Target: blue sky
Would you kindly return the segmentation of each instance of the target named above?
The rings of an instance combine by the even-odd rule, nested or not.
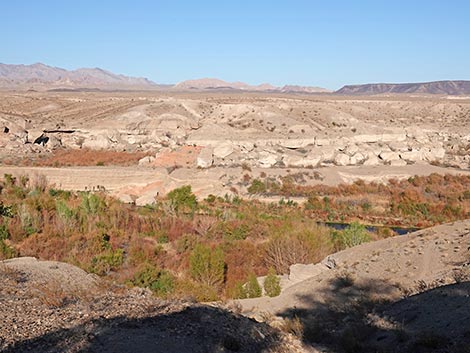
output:
[[[411,82],[450,79],[470,79],[470,1],[378,0],[231,0],[166,1],[50,0],[5,0],[0,3],[0,62],[12,64],[28,64],[39,62],[69,69],[84,67],[101,67],[117,73],[146,77],[159,83],[175,83],[183,80],[205,77],[215,77],[230,81],[238,80],[254,84],[269,82],[276,85],[290,84],[311,85],[337,89],[343,85],[374,82]]]

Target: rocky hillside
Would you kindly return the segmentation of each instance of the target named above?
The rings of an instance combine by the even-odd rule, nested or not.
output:
[[[336,91],[335,94],[350,95],[365,95],[388,94],[427,94],[450,95],[466,95],[470,94],[470,81],[435,81],[437,82],[414,83],[393,84],[385,83],[354,85],[347,85]]]
[[[425,229],[411,234],[360,245],[332,255],[317,265],[292,265],[289,277],[282,280],[284,288],[280,296],[239,300],[245,313],[255,317],[270,317],[271,322],[290,317],[302,326],[301,336],[314,347],[327,346],[326,352],[468,352],[469,333],[470,307],[470,220]]]
[[[32,89],[71,89],[90,88],[113,89],[150,89],[158,87],[155,83],[145,78],[138,78],[115,74],[99,68],[83,68],[71,71],[38,63],[30,65],[10,65],[0,63],[0,88],[15,88]]]
[[[115,287],[107,288],[96,278],[73,266],[59,262],[39,261],[33,258],[17,258],[0,263],[0,275],[2,282],[0,289],[0,352],[6,352],[127,352],[201,352],[301,352],[314,351],[304,349],[297,339],[271,327],[222,308],[185,302],[162,301],[153,297],[150,291]]]

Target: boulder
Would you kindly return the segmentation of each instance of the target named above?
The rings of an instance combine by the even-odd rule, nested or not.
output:
[[[379,154],[379,158],[385,162],[388,163],[394,160],[398,160],[400,159],[400,155],[398,153],[389,151],[384,151]]]
[[[358,151],[359,153],[359,147],[355,144],[349,144],[344,151],[345,153],[351,157],[357,153]]]
[[[119,200],[124,203],[130,204],[134,204],[135,203],[134,199],[131,195],[127,194],[122,194],[118,196]]]
[[[440,147],[436,147],[438,148],[430,148],[424,151],[424,159],[430,162],[434,161],[441,160],[445,157],[446,152],[444,148]]]
[[[240,141],[239,140],[238,145],[242,151],[249,152],[251,152],[254,148],[254,143],[250,141]]]
[[[138,161],[138,165],[140,166],[143,166],[151,164],[156,158],[153,156],[147,156],[142,158]]]
[[[415,163],[422,160],[423,158],[423,152],[419,150],[412,150],[410,151],[402,152],[399,154],[402,160]]]
[[[49,140],[47,144],[48,148],[49,148],[53,150],[61,147],[62,146],[62,142],[59,136],[53,135],[49,135]]]
[[[318,154],[310,153],[309,155],[305,156],[284,156],[283,161],[286,166],[299,167],[315,167],[319,165],[322,161],[324,157],[320,154]]]
[[[388,147],[394,152],[404,152],[408,150],[408,146],[406,143],[393,141],[388,143]]]
[[[83,147],[91,149],[107,149],[111,147],[111,142],[105,135],[101,134],[100,135],[92,136],[86,138],[82,145]]]
[[[311,154],[320,155],[322,156],[322,160],[333,161],[337,151],[335,147],[333,146],[320,146],[322,147],[317,147],[313,149],[312,148]]]
[[[375,155],[369,155],[369,157],[364,161],[363,165],[366,166],[376,166],[381,164],[381,162],[377,156]]]
[[[355,165],[362,164],[366,159],[366,158],[361,152],[357,152],[357,153],[350,157],[350,163],[351,165]]]
[[[156,202],[155,195],[150,194],[146,194],[141,196],[135,200],[135,204],[138,206],[142,206],[155,204]]]
[[[259,153],[259,158],[258,160],[260,167],[265,168],[270,168],[274,166],[277,162],[277,155],[266,151],[263,151]]]
[[[334,159],[334,164],[338,166],[345,166],[350,164],[350,157],[346,154],[342,153],[338,153]]]
[[[222,142],[214,147],[213,150],[213,154],[215,157],[223,159],[233,153],[234,149],[233,144],[230,142]]]
[[[331,143],[330,139],[324,138],[317,138],[315,139],[316,145],[317,146],[329,146]]]
[[[212,148],[208,146],[209,147],[204,147],[200,152],[197,158],[197,167],[199,168],[203,168],[203,169],[211,167],[213,163],[213,150]]]

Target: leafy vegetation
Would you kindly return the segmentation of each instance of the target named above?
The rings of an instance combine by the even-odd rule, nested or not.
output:
[[[260,182],[270,190],[288,195],[307,195],[308,199],[304,205],[289,201],[264,203],[253,200],[248,201],[235,197],[209,197],[205,200],[197,201],[189,185],[176,189],[165,198],[159,198],[155,206],[139,207],[122,203],[103,192],[71,192],[49,187],[44,178],[15,177],[7,174],[0,183],[0,260],[20,255],[68,262],[116,282],[146,287],[161,297],[190,297],[199,300],[210,300],[261,295],[257,276],[267,276],[264,285],[265,294],[275,296],[279,291],[278,274],[288,273],[290,264],[299,263],[315,263],[335,251],[367,241],[394,235],[389,229],[374,233],[367,232],[362,223],[423,226],[470,217],[470,176],[441,176],[417,177],[401,181],[392,181],[386,185],[357,182],[351,185],[304,187],[290,182],[273,189],[271,180]],[[346,222],[351,225],[341,232],[317,224],[329,220]]]
[[[265,279],[264,284],[263,286],[266,294],[270,297],[274,297],[278,296],[281,292],[280,280],[275,271],[272,267],[268,270],[268,273]]]

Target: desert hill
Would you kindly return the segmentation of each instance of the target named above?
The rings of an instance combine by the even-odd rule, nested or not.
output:
[[[40,63],[29,65],[10,65],[0,63],[0,87],[16,89],[18,88],[29,89],[54,89],[63,88],[67,89],[90,88],[115,89],[154,89],[158,86],[153,82],[145,78],[139,78],[120,75],[98,68],[83,68],[71,71],[66,70],[61,68],[53,67]]]
[[[258,318],[271,316],[272,324],[284,318],[292,318],[302,325],[302,337],[315,347],[328,346],[327,352],[460,352],[468,341],[470,313],[470,269],[470,221],[466,220],[426,229],[410,234],[368,243],[339,252],[328,257],[317,265],[292,265],[288,279],[284,278],[284,288],[280,296],[239,300],[244,313]],[[425,350],[433,347],[437,350]]]
[[[405,83],[401,84],[379,83],[356,85],[347,85],[336,91],[335,94],[350,95],[364,95],[387,94],[428,94],[451,95],[463,95],[470,94],[470,81],[465,81],[441,81],[418,83]]]
[[[259,85],[252,85],[242,82],[228,82],[215,78],[203,78],[201,79],[189,80],[178,83],[172,88],[175,90],[195,90],[199,91],[203,90],[231,90],[244,91],[267,92],[292,93],[327,93],[331,91],[318,87],[299,86],[293,85],[286,85],[282,87],[277,87],[267,83],[263,83]]]
[[[2,282],[0,289],[0,352],[105,352],[122,353],[131,351],[176,353],[185,352],[205,353],[210,352],[300,352],[306,352],[299,341],[264,323],[260,323],[236,313],[214,306],[177,301],[164,301],[153,296],[149,290],[136,288],[130,289],[115,286],[107,287],[99,279],[71,265],[53,261],[39,261],[34,258],[25,257],[0,262],[0,275]]]

